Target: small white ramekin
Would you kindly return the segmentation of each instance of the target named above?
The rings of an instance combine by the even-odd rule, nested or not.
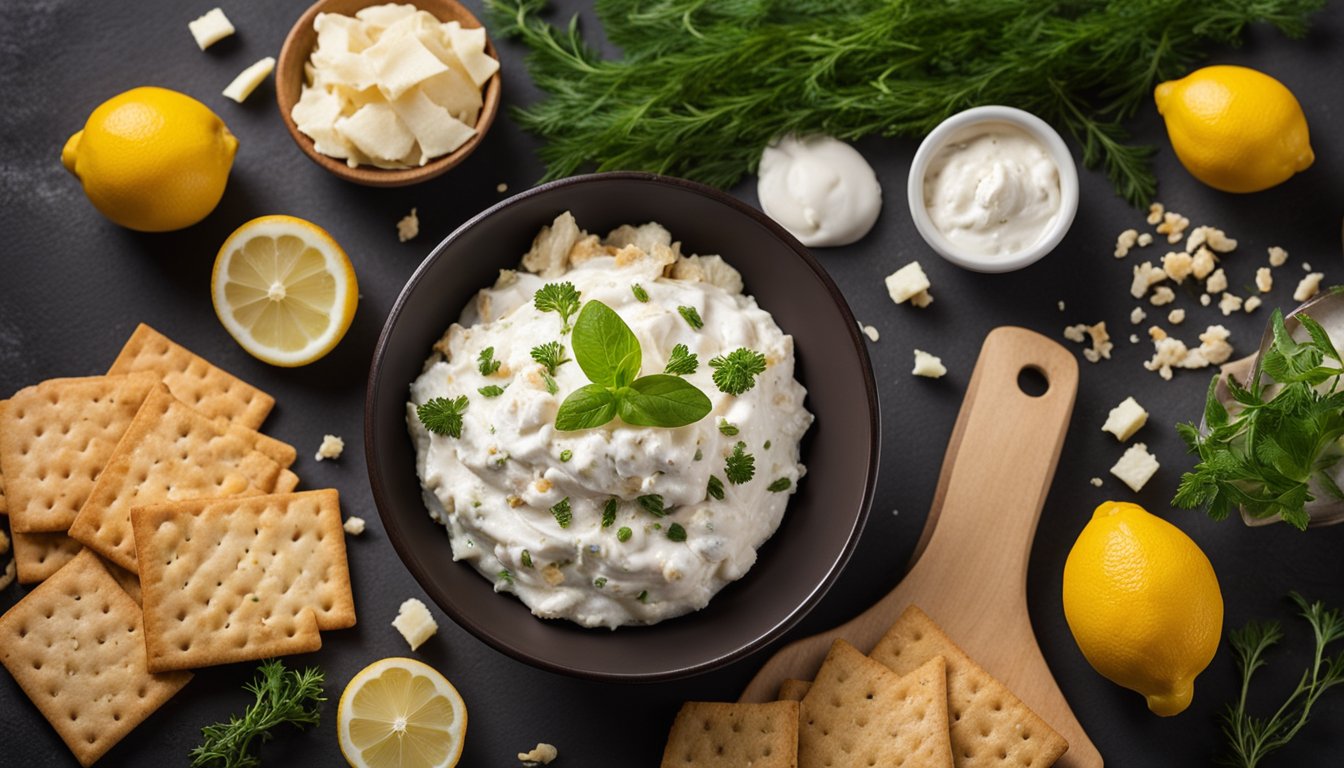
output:
[[[1030,265],[1054,249],[1068,232],[1077,210],[1079,196],[1077,170],[1071,154],[1059,134],[1044,121],[1029,112],[1006,106],[982,106],[963,111],[944,120],[923,140],[914,157],[908,177],[907,196],[910,211],[917,229],[928,245],[947,260],[969,270],[987,273],[1009,272]],[[1051,225],[1034,244],[1027,249],[1010,254],[989,256],[968,251],[950,240],[935,226],[929,215],[924,202],[924,179],[930,162],[949,141],[962,135],[970,128],[995,124],[1011,126],[1023,131],[1041,143],[1057,167],[1060,187],[1060,212]]]

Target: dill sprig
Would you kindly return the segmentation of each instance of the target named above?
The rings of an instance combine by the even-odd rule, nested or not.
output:
[[[1305,34],[1309,15],[1324,5],[1324,0],[1170,0],[1166,2],[1110,2],[1106,0],[981,0],[955,3],[902,0],[597,0],[596,9],[607,39],[622,50],[621,58],[605,59],[581,37],[576,16],[560,27],[540,18],[547,0],[486,0],[496,32],[521,38],[531,50],[527,66],[544,99],[514,112],[516,120],[548,141],[540,151],[550,180],[584,170],[643,170],[686,177],[727,188],[755,169],[763,146],[783,135],[825,133],[847,141],[870,135],[924,136],[950,114],[982,104],[1007,104],[1035,113],[1078,141],[1086,166],[1103,168],[1121,196],[1137,206],[1149,202],[1155,191],[1149,148],[1129,145],[1122,123],[1150,98],[1156,82],[1182,76],[1210,45],[1237,45],[1247,24],[1269,23],[1291,38]]]
[[[287,669],[279,659],[273,659],[259,665],[257,678],[243,687],[256,697],[256,701],[247,707],[242,717],[230,716],[229,721],[205,726],[202,730],[204,741],[190,752],[192,768],[253,768],[262,764],[254,752],[254,740],[258,748],[274,735],[270,729],[286,723],[301,727],[318,724],[320,717],[318,704],[326,700],[322,688],[325,674],[315,666],[300,671]]]

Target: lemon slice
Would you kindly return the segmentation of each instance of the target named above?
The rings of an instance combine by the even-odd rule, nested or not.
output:
[[[467,712],[463,700],[451,683],[432,667],[413,659],[393,657],[374,662],[355,675],[342,693],[338,706],[337,725],[340,748],[350,766],[358,768],[451,768],[458,763],[465,739]]]
[[[236,341],[254,357],[277,366],[292,367],[310,364],[330,352],[342,338],[353,320],[358,300],[357,280],[352,264],[338,243],[323,229],[310,222],[292,216],[273,215],[256,218],[240,226],[223,243],[214,264],[211,286],[213,303],[219,320]]]

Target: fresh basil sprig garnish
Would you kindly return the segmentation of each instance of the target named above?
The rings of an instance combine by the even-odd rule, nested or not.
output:
[[[684,426],[704,418],[713,408],[709,398],[695,386],[674,375],[656,374],[640,377],[642,352],[638,339],[616,312],[600,301],[591,300],[583,305],[571,333],[571,347],[575,360],[591,382],[568,395],[556,414],[556,430],[573,431],[598,427],[618,417],[629,425],[669,428]]]

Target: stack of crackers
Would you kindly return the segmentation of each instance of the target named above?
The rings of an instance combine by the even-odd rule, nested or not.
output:
[[[0,618],[0,660],[84,766],[90,765],[186,684],[193,668],[316,650],[321,644],[319,630],[353,627],[355,619],[338,494],[334,489],[295,493],[299,479],[289,468],[297,456],[294,447],[256,431],[275,403],[271,396],[227,373],[145,325],[139,325],[106,375],[51,380],[26,388],[0,404],[0,505],[9,515],[19,582],[39,585]]]
[[[779,701],[764,703],[691,702],[684,705],[676,717],[663,755],[662,768],[724,768],[749,765],[755,768],[896,768],[982,768],[1006,766],[1048,767],[1067,750],[1067,741],[967,655],[922,611],[912,604],[867,656],[844,640],[836,640],[813,681],[786,680],[781,686]]]

